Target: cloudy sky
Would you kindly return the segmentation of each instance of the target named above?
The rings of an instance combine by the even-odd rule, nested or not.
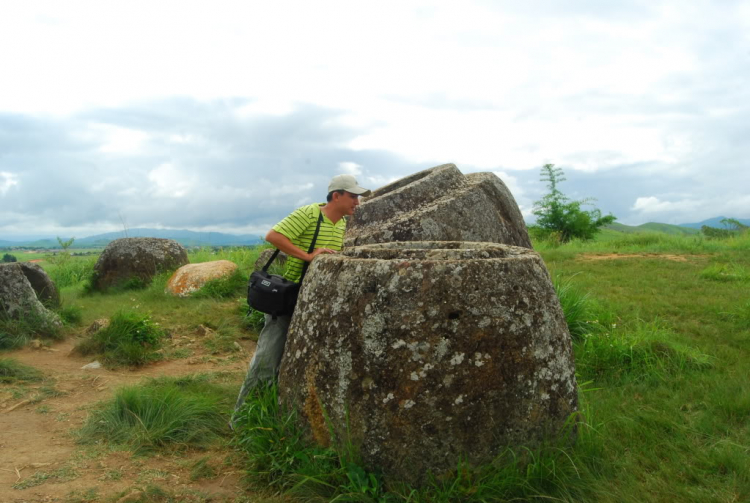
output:
[[[567,173],[561,190],[573,198],[595,197],[599,208],[626,224],[695,222],[719,215],[750,219],[750,2],[725,0],[635,1],[566,0],[490,1],[174,1],[0,1],[0,240],[42,235],[83,236],[140,226],[260,234],[297,206],[324,199],[328,180],[337,173],[351,173],[370,189],[419,170],[451,161],[464,172],[493,171],[507,183],[527,219],[545,188],[538,175],[543,163],[554,163]]]

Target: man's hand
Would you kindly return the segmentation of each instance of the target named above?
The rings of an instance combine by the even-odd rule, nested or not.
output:
[[[311,262],[313,258],[320,254],[334,254],[338,252],[328,248],[317,248],[310,254],[294,245],[287,237],[271,229],[266,236],[266,240],[280,250],[290,256],[292,256],[307,262]]]
[[[311,262],[317,255],[322,254],[334,254],[338,252],[335,250],[330,249],[326,248],[316,248],[312,253],[308,254],[309,258],[306,262]]]

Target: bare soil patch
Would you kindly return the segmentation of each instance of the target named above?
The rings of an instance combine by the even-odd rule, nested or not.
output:
[[[42,371],[47,378],[43,383],[33,383],[22,385],[0,383],[0,502],[40,502],[71,501],[71,494],[97,494],[96,499],[75,501],[103,501],[124,490],[155,484],[187,501],[246,501],[248,496],[242,485],[241,467],[232,460],[232,450],[219,447],[212,451],[192,451],[150,456],[134,456],[131,452],[113,450],[106,446],[78,446],[71,432],[83,425],[93,404],[112,397],[117,387],[135,384],[147,377],[176,376],[205,372],[229,372],[237,376],[238,387],[256,343],[242,340],[243,351],[232,357],[208,355],[199,343],[188,343],[194,355],[189,358],[164,361],[136,370],[80,369],[93,360],[70,353],[77,340],[69,339],[47,348],[34,349],[28,348],[2,354]],[[212,473],[211,477],[191,481],[191,470],[195,463],[204,458]]]
[[[575,258],[578,260],[590,261],[607,260],[628,259],[632,258],[643,259],[659,259],[670,260],[678,262],[687,262],[691,259],[702,258],[706,256],[700,255],[688,255],[660,254],[654,253],[652,254],[645,253],[641,254],[587,254],[579,255]]]

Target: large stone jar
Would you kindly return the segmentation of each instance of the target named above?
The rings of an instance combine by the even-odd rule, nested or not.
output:
[[[150,283],[154,276],[162,272],[173,271],[189,262],[186,249],[176,241],[170,239],[154,238],[120,238],[109,243],[96,262],[92,282],[95,289],[102,290],[131,282],[146,284]]]
[[[319,444],[352,442],[368,468],[382,471],[387,477],[419,484],[428,471],[438,474],[455,468],[461,458],[476,464],[487,463],[507,446],[533,445],[546,436],[558,434],[577,407],[577,393],[570,337],[560,304],[540,255],[526,248],[478,242],[399,242],[357,247],[335,255],[318,256],[311,264],[290,329],[279,381],[281,403],[299,410],[302,422]]]
[[[452,164],[446,164],[416,173],[378,189],[370,197],[365,198],[347,225],[345,243],[346,247],[397,241],[467,241],[490,242],[533,248],[521,213],[514,198],[501,179],[492,173],[476,173],[464,175]]]

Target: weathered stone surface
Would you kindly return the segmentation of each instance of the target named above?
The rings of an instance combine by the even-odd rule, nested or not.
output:
[[[188,263],[187,251],[180,244],[173,240],[157,238],[123,238],[112,241],[105,249],[95,264],[93,286],[98,289],[104,289],[134,280],[138,280],[148,284],[157,273],[175,269]]]
[[[369,244],[399,241],[469,241],[498,243],[533,248],[520,211],[512,195],[503,182],[494,173],[477,173],[464,176],[453,164],[446,164],[417,173],[374,191],[371,197],[364,199],[348,223],[344,242],[347,247]]]
[[[57,314],[49,310],[39,301],[31,284],[25,275],[20,263],[0,264],[0,316],[16,319],[23,319],[27,320],[42,331],[52,331],[61,327],[62,323]]]
[[[201,289],[208,281],[230,276],[237,270],[238,266],[233,262],[226,260],[220,260],[203,263],[188,264],[181,267],[172,275],[167,284],[166,288],[166,292],[181,297],[187,297]]]
[[[454,469],[461,458],[477,464],[488,462],[506,446],[533,445],[547,434],[557,434],[578,403],[571,340],[560,305],[541,256],[527,248],[476,242],[402,242],[356,247],[335,255],[318,256],[311,264],[291,325],[279,378],[281,402],[300,410],[302,421],[317,442],[324,444],[346,438],[356,446],[368,468],[381,470],[387,477],[419,484],[429,470],[436,473]],[[330,420],[336,438],[330,439],[326,417]]]
[[[38,300],[47,307],[55,308],[60,306],[60,296],[57,287],[42,267],[34,263],[26,262],[18,262],[22,270],[35,292]]]
[[[256,260],[254,264],[254,270],[257,271],[262,269],[266,264],[270,258],[272,254],[276,251],[276,248],[269,248],[262,251],[259,256]],[[272,263],[269,269],[274,268],[282,268],[286,265],[287,255],[283,252],[279,251],[279,253]]]

